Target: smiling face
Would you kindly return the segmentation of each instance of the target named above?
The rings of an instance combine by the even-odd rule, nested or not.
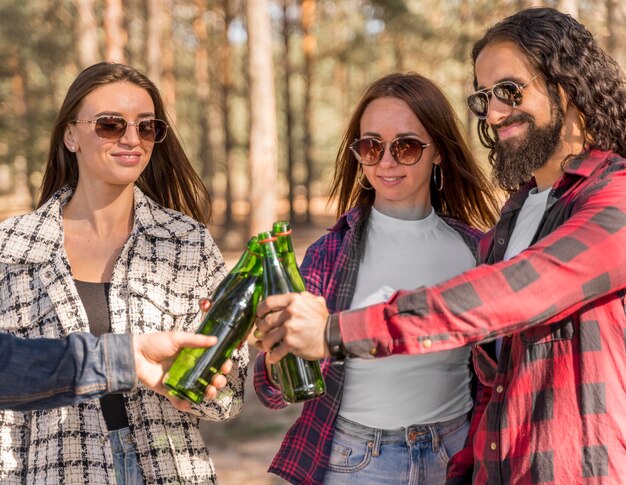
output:
[[[114,140],[100,138],[95,132],[94,123],[70,123],[65,130],[64,141],[69,150],[76,153],[79,171],[78,186],[94,187],[103,185],[125,187],[134,183],[139,177],[148,164],[155,144],[140,139],[135,125],[129,125],[121,138]],[[85,97],[77,114],[76,120],[94,120],[103,115],[121,116],[129,122],[136,122],[155,117],[153,101],[146,90],[134,84],[125,82],[116,82],[97,88]]]
[[[475,71],[478,89],[489,88],[502,81],[513,81],[519,85],[526,85],[523,90],[521,104],[514,106],[509,106],[492,95],[489,101],[489,109],[486,120],[495,134],[495,146],[494,175],[500,186],[511,189],[528,180],[536,171],[544,166],[557,150],[561,143],[564,115],[564,111],[557,89],[549,90],[545,82],[520,48],[512,42],[497,42],[486,46],[476,58]]]
[[[437,154],[431,137],[413,111],[403,100],[393,97],[381,97],[370,102],[364,111],[360,121],[360,137],[371,137],[386,142],[383,157],[378,164],[371,166],[362,166],[364,175],[375,190],[375,198],[373,206],[379,211],[390,216],[405,219],[417,219],[427,216],[430,212],[430,178],[434,164],[440,163],[440,158]],[[408,166],[396,162],[390,153],[389,142],[401,136],[412,136],[431,146],[424,148],[421,158],[416,164]]]

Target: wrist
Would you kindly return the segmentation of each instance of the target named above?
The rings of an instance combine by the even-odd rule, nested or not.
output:
[[[326,343],[332,358],[338,361],[343,361],[346,356],[345,348],[343,344],[339,323],[339,313],[329,315],[326,323],[325,334]]]
[[[104,334],[101,338],[104,353],[103,357],[107,376],[107,388],[109,392],[114,393],[126,392],[135,389],[138,381],[137,364],[135,359],[136,353],[136,347],[135,336],[131,334]]]

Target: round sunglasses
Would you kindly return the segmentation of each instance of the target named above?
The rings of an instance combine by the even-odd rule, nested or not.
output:
[[[154,143],[160,143],[166,138],[168,125],[165,121],[158,119],[147,119],[136,122],[130,122],[119,116],[112,116],[108,115],[99,117],[95,120],[75,120],[71,123],[87,123],[95,125],[95,132],[98,137],[110,140],[116,140],[123,137],[129,125],[136,125],[139,138],[144,141]]]
[[[408,136],[401,136],[390,142],[368,137],[357,139],[349,146],[350,149],[360,163],[368,166],[375,165],[382,160],[386,146],[388,143],[390,153],[396,162],[403,165],[413,165],[419,161],[423,153],[424,149],[431,146],[414,137]]]
[[[514,107],[520,105],[523,99],[522,90],[540,75],[538,74],[524,84],[521,85],[513,81],[503,81],[496,84],[489,89],[485,88],[475,92],[467,98],[468,107],[476,117],[482,120],[487,118],[489,110],[489,102],[492,94],[500,101],[508,106]]]

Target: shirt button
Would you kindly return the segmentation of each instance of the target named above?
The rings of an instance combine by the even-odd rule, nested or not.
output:
[[[377,355],[377,350],[376,348],[372,348],[369,352],[370,355],[375,356]]]
[[[503,245],[505,242],[504,238],[498,238],[498,241],[497,239],[498,244]]]
[[[498,385],[496,388],[497,393],[502,393],[504,389],[502,385]]]
[[[430,339],[426,339],[422,341],[422,346],[425,348],[430,348],[432,345],[432,341]]]
[[[493,441],[490,445],[491,450],[494,450],[494,452],[497,448],[497,444],[494,442]]]

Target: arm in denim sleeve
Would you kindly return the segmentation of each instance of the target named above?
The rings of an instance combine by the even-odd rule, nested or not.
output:
[[[88,333],[74,333],[63,339],[24,339],[0,333],[0,408],[24,411],[72,405],[84,401],[100,397],[109,392],[125,392],[134,388],[137,381],[135,370],[131,336],[108,334],[98,338]]]

